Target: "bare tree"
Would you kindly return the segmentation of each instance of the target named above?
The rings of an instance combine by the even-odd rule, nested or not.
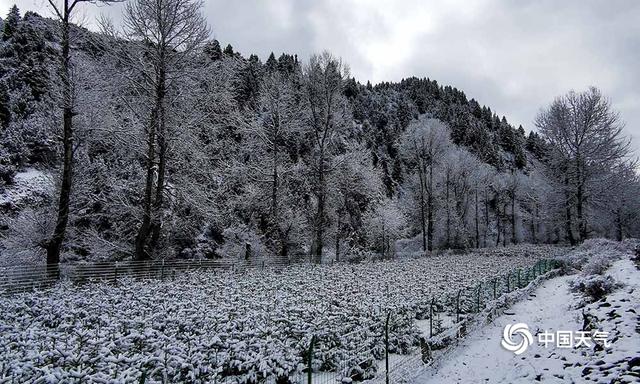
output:
[[[124,17],[125,35],[129,40],[137,43],[137,57],[131,61],[139,63],[141,75],[138,86],[151,96],[152,102],[147,125],[145,177],[143,200],[143,216],[135,241],[135,258],[139,260],[151,258],[159,237],[161,226],[161,212],[163,205],[171,131],[167,126],[168,109],[171,104],[169,98],[176,97],[176,93],[171,93],[175,83],[188,74],[190,65],[194,62],[196,54],[200,52],[209,34],[209,30],[205,19],[201,13],[202,2],[191,0],[136,0],[127,4]]]
[[[630,153],[629,140],[623,136],[624,125],[618,113],[612,109],[610,101],[594,86],[584,92],[578,93],[572,91],[554,101],[550,106],[539,113],[536,119],[536,124],[542,134],[551,145],[553,150],[566,167],[565,184],[568,188],[567,195],[567,214],[569,236],[571,239],[571,216],[574,205],[577,223],[578,241],[584,240],[588,234],[586,211],[587,205],[592,197],[590,188],[591,183],[598,174],[605,172],[628,159]]]
[[[47,0],[61,24],[61,55],[60,77],[62,82],[61,105],[63,116],[63,125],[62,140],[63,152],[62,173],[55,226],[52,234],[43,244],[47,252],[47,265],[55,265],[59,263],[62,244],[64,240],[69,217],[69,210],[73,176],[73,141],[74,133],[73,118],[77,113],[74,107],[77,95],[75,94],[72,79],[71,46],[70,30],[72,17],[77,6],[81,3],[102,3],[106,4],[118,2],[123,0],[64,0],[59,4],[53,0]]]
[[[452,145],[448,128],[439,120],[422,117],[410,125],[402,139],[402,144],[404,155],[415,167],[419,180],[420,212],[422,235],[423,251],[432,251],[435,219],[435,186],[434,175],[435,167],[440,164],[447,149]]]
[[[325,52],[320,55],[313,55],[305,68],[306,94],[309,110],[309,122],[313,145],[311,166],[314,176],[314,185],[313,192],[316,198],[316,210],[313,221],[314,232],[311,252],[317,262],[321,262],[326,221],[327,189],[327,178],[332,169],[331,161],[336,152],[345,123],[348,119],[347,101],[343,94],[344,81],[348,76],[348,70],[339,59],[334,58],[330,53]]]
[[[287,144],[292,142],[294,135],[301,133],[302,115],[302,105],[296,101],[292,80],[279,72],[271,72],[266,74],[261,84],[258,100],[258,122],[245,128],[249,140],[250,162],[246,166],[260,184],[268,186],[265,196],[268,196],[269,226],[269,236],[277,242],[279,248],[278,253],[282,256],[288,256],[288,234],[290,230],[291,224],[286,222],[282,206],[290,174],[294,165],[289,156]]]

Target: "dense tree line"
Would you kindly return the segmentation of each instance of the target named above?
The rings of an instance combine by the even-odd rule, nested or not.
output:
[[[420,252],[446,248],[492,247],[522,242],[576,243],[592,236],[626,237],[638,235],[638,179],[620,119],[604,96],[595,88],[557,98],[537,119],[538,132],[526,132],[455,88],[412,76],[397,83],[361,84],[350,76],[347,65],[326,51],[302,63],[296,55],[245,56],[209,37],[209,31],[198,3],[190,0],[133,0],[126,4],[121,30],[103,21],[101,33],[92,33],[70,23],[64,8],[57,8],[59,20],[46,19],[29,12],[22,17],[15,6],[3,22],[0,49],[0,189],[10,190],[19,172],[35,167],[52,178],[46,197],[26,207],[3,204],[1,253],[8,258],[47,251],[53,264],[60,250],[64,259],[199,257],[273,257],[322,259],[389,258],[400,252]]]

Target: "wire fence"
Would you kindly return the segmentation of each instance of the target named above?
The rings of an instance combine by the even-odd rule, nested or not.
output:
[[[301,262],[301,258],[276,257],[267,259],[254,258],[240,259],[185,259],[130,261],[111,261],[84,263],[63,263],[53,266],[44,264],[38,265],[0,266],[0,293],[8,294],[46,288],[62,280],[69,281],[75,284],[80,284],[92,281],[110,281],[116,283],[123,278],[144,279],[159,279],[174,278],[181,273],[195,271],[231,270],[241,272],[251,269],[282,268]]]
[[[388,303],[387,307],[379,309],[379,320],[342,335],[332,334],[330,330],[318,329],[303,336],[307,346],[297,365],[279,373],[272,371],[257,375],[250,383],[291,384],[295,383],[318,384],[365,382],[370,383],[399,383],[408,379],[422,368],[431,364],[437,356],[439,350],[446,348],[467,333],[470,323],[495,302],[515,290],[526,287],[537,278],[561,266],[561,262],[551,259],[542,259],[530,267],[514,269],[505,274],[499,275],[422,300],[428,305],[418,308],[394,308],[393,303]],[[174,279],[181,273],[192,271],[206,271],[227,270],[243,272],[249,269],[280,268],[292,264],[291,259],[259,260],[193,260],[135,261],[63,265],[53,270],[44,266],[32,267],[0,267],[0,292],[13,293],[47,287],[63,278],[79,285],[85,282],[102,280],[116,285],[123,279]],[[225,383],[225,372],[218,372],[204,382]],[[148,372],[141,371],[139,383],[152,382],[146,379]]]

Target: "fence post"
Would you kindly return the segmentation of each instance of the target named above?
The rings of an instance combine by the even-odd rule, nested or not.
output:
[[[497,278],[494,278],[493,281],[493,298],[495,301],[496,297],[496,290],[497,282]]]
[[[510,288],[510,272],[507,272],[506,280],[507,284],[507,293],[509,293],[511,289]]]
[[[481,294],[482,285],[482,282],[479,282],[478,286],[477,299],[477,311],[479,314],[480,310]]]
[[[385,380],[386,384],[390,384],[389,369],[389,324],[390,316],[391,312],[388,312],[385,325],[385,367],[386,371],[385,376]]]
[[[313,335],[310,341],[307,358],[308,367],[307,365],[307,384],[311,384],[312,382],[312,366],[313,348],[315,343],[316,337],[317,336]]]
[[[118,261],[115,261],[114,278],[114,285],[117,285],[118,273]]]
[[[517,280],[518,288],[521,288],[522,287],[521,280],[521,270],[520,268],[518,269]]]
[[[460,300],[461,290],[458,290],[456,302],[456,323],[459,323],[460,321]]]
[[[433,313],[434,299],[433,296],[430,305],[430,337],[433,337]]]
[[[533,265],[531,269],[532,279],[532,280],[535,279],[536,275],[536,269],[537,263]]]
[[[161,274],[161,282],[164,278],[165,266],[165,260],[163,259],[162,258]]]

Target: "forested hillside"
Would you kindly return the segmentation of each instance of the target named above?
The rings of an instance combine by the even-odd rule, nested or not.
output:
[[[397,83],[363,84],[351,77],[346,63],[326,52],[302,62],[295,54],[244,55],[209,38],[209,30],[196,2],[178,2],[182,12],[167,12],[160,1],[136,0],[126,5],[122,30],[104,23],[102,32],[94,33],[70,24],[13,8],[3,21],[0,57],[0,251],[2,262],[116,259],[254,257],[310,258],[314,261],[393,257],[444,248],[491,247],[523,242],[576,243],[594,235],[620,238],[640,235],[638,221],[640,189],[632,155],[622,131],[622,120],[597,88],[562,96],[541,112],[536,122],[538,133],[513,126],[505,118],[455,88],[430,79],[409,77]]]

